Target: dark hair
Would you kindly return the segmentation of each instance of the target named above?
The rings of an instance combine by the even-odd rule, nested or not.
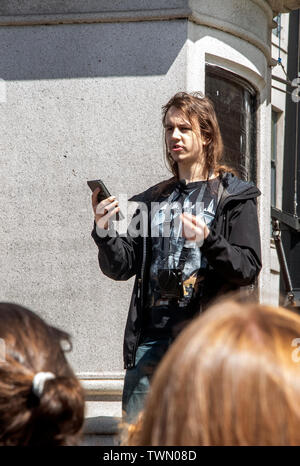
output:
[[[63,340],[71,347],[70,335],[65,332],[49,325],[43,320],[30,310],[16,304],[0,303],[0,337],[4,342],[4,357],[0,358],[0,445],[52,446],[59,445],[75,445],[79,440],[84,419],[84,393],[80,384],[67,361],[62,348]],[[46,381],[41,396],[37,397],[32,390],[33,378],[37,372],[52,372],[56,377]]]
[[[218,303],[199,317],[181,333],[168,352],[156,371],[147,400],[144,413],[140,416],[136,424],[128,429],[127,445],[149,446],[224,445],[250,446],[261,445],[300,445],[300,413],[299,409],[300,389],[300,377],[297,345],[300,333],[300,315],[285,309],[254,303],[239,303],[229,300]]]

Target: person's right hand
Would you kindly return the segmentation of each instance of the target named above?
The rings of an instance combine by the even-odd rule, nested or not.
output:
[[[112,216],[116,215],[116,213],[120,211],[120,207],[118,206],[118,202],[115,196],[110,196],[109,198],[105,199],[99,203],[97,197],[99,192],[101,191],[100,188],[96,188],[96,189],[92,194],[92,204],[94,212],[95,218],[96,223],[98,228],[103,229],[108,229],[108,219]]]

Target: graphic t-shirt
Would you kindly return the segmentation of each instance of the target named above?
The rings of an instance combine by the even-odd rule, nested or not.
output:
[[[199,295],[207,264],[206,258],[202,255],[200,246],[193,241],[189,241],[182,237],[182,223],[179,216],[183,212],[188,212],[203,220],[209,228],[215,215],[220,178],[207,181],[198,181],[186,184],[185,179],[178,182],[174,190],[166,200],[158,205],[153,209],[151,217],[151,230],[152,252],[146,310],[146,334],[169,333],[174,325],[189,318],[193,304],[199,303]],[[181,273],[182,293],[180,298],[168,299],[163,295],[159,278],[161,271],[178,269]]]

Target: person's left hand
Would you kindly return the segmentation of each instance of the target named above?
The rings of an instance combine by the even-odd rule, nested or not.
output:
[[[210,231],[204,221],[198,218],[194,215],[185,212],[180,215],[182,222],[182,236],[188,240],[193,241],[197,243],[197,245],[201,246],[208,235],[209,235]]]

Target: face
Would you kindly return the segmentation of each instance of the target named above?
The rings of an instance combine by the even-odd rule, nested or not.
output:
[[[203,147],[203,141],[201,137],[200,130],[198,131],[194,128],[191,123],[181,110],[171,106],[166,115],[164,127],[165,127],[165,138],[167,149],[173,160],[179,164],[190,165],[201,162],[202,161]]]

